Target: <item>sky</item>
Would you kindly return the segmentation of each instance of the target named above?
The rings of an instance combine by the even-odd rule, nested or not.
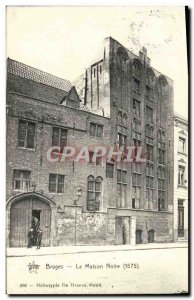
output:
[[[72,81],[78,77],[93,60],[102,42],[105,37],[111,36],[133,52],[137,54],[143,46],[147,48],[148,56],[151,60],[151,65],[160,72],[171,78],[174,82],[174,111],[186,118],[187,118],[188,112],[187,71],[186,39],[184,7],[140,7],[129,6],[123,7],[53,7],[7,7],[7,56],[11,58],[68,80]]]

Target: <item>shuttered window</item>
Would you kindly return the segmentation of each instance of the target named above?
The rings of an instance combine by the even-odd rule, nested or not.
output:
[[[35,123],[22,120],[19,120],[18,135],[18,146],[21,147],[32,149],[34,148],[35,129]]]

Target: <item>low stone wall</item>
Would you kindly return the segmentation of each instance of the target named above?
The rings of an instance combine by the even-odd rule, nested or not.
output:
[[[78,207],[72,206],[65,207],[63,212],[57,213],[56,218],[56,234],[57,244],[61,246],[64,245],[106,245],[123,244],[123,224],[122,219],[126,218],[135,217],[136,221],[136,227],[134,230],[142,230],[142,243],[148,243],[148,230],[154,230],[154,242],[173,242],[173,214],[166,212],[143,211],[118,209],[108,209],[107,213],[97,212],[93,213],[87,212],[83,212],[81,206]]]

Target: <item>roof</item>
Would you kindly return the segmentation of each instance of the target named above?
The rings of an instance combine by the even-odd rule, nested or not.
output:
[[[44,84],[64,91],[67,92],[71,89],[71,85],[70,81],[57,77],[48,73],[35,68],[29,66],[17,61],[8,58],[7,63],[7,72],[18,76]]]
[[[91,112],[88,107],[87,108],[84,104],[80,103],[80,110],[85,110],[83,111]]]

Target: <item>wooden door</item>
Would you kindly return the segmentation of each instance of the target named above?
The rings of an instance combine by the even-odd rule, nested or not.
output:
[[[46,203],[37,197],[33,196],[25,198],[21,200],[16,201],[11,207],[10,216],[10,247],[27,247],[27,235],[29,230],[32,225],[32,216],[34,213],[34,211],[39,211],[40,225],[39,225],[43,232],[42,242],[42,246],[50,246],[51,217],[51,212],[50,205]]]

